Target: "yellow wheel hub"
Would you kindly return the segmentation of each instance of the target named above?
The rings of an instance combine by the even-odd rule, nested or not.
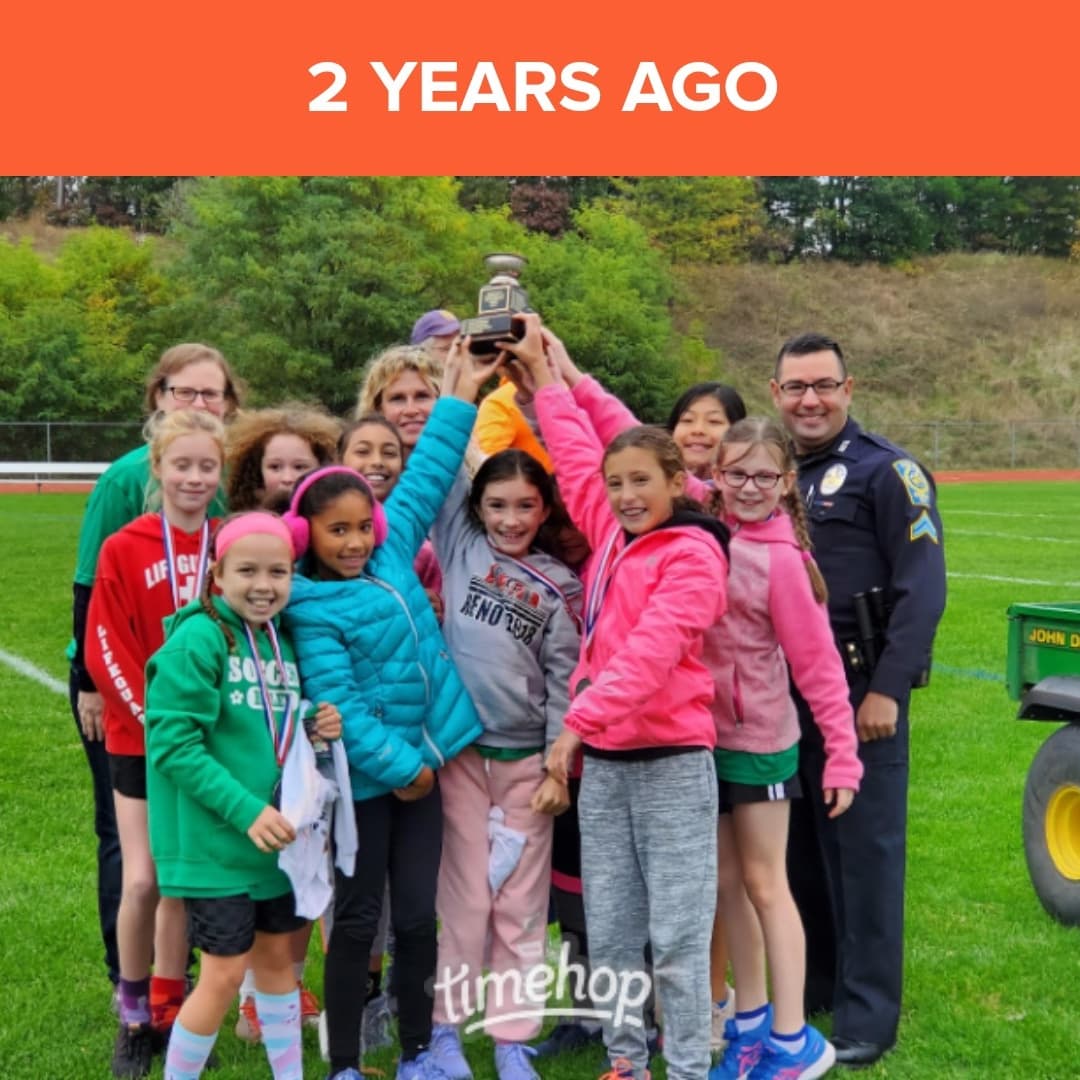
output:
[[[1080,881],[1080,786],[1070,784],[1063,786],[1053,793],[1047,805],[1045,817],[1045,829],[1047,846],[1055,867],[1062,876],[1073,881]]]

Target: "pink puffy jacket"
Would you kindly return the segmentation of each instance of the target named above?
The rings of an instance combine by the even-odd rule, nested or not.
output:
[[[712,707],[717,729],[717,745],[725,749],[771,754],[789,748],[799,739],[797,716],[789,691],[788,665],[796,685],[810,707],[823,738],[827,757],[822,787],[858,789],[863,772],[843,665],[835,645],[825,606],[814,599],[801,552],[789,517],[781,512],[765,522],[740,526],[732,520],[728,613],[706,632],[703,659],[715,679],[716,694]],[[573,388],[574,400],[583,409],[598,439],[607,442],[638,421],[627,407],[588,375]],[[710,492],[701,481],[688,476],[687,494],[706,503]]]
[[[693,525],[663,527],[636,538],[629,545],[610,508],[600,469],[604,449],[586,416],[563,387],[549,385],[538,390],[535,402],[544,440],[553,456],[561,492],[572,518],[595,551],[585,584],[589,598],[607,586],[597,616],[583,639],[580,660],[570,682],[574,697],[564,724],[594,748],[616,750],[682,746],[714,747],[717,734],[710,707],[715,691],[714,678],[701,660],[704,633],[726,610],[727,560],[713,535]],[[608,559],[601,557],[609,542],[613,545]]]

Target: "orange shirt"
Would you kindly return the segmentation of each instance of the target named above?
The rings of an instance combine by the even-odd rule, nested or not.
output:
[[[515,400],[516,386],[508,379],[504,379],[501,385],[480,402],[474,433],[474,438],[482,451],[490,455],[506,449],[518,449],[528,453],[540,462],[548,473],[553,473],[554,468],[552,460]]]

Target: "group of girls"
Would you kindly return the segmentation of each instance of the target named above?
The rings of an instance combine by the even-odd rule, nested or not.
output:
[[[476,358],[460,340],[442,365],[415,348],[390,350],[375,362],[349,428],[310,408],[290,407],[239,416],[228,435],[205,408],[227,396],[207,373],[177,370],[159,388],[149,461],[162,506],[122,527],[102,548],[79,654],[106,703],[104,727],[124,858],[116,1076],[146,1076],[156,1027],[168,1032],[165,1080],[201,1076],[230,1002],[243,985],[249,1031],[262,1036],[275,1080],[300,1077],[301,966],[309,931],[277,860],[297,829],[280,811],[281,767],[295,738],[342,739],[360,848],[352,874],[337,868],[323,991],[331,1080],[358,1080],[365,1005],[386,897],[393,934],[401,1080],[468,1080],[460,1026],[476,1008],[482,977],[519,973],[518,992],[482,1002],[499,1080],[532,1080],[544,1000],[530,998],[528,973],[544,962],[554,818],[572,807],[580,835],[580,871],[590,962],[617,975],[640,970],[648,952],[671,1080],[821,1076],[832,1064],[831,1048],[802,1016],[803,933],[786,884],[784,853],[798,739],[784,657],[824,732],[830,760],[823,781],[834,814],[847,807],[861,776],[842,669],[831,640],[786,440],[773,422],[738,419],[741,402],[716,388],[685,396],[672,415],[671,432],[639,425],[622,405],[576,368],[559,341],[530,314],[524,337],[493,359]],[[530,455],[513,449],[490,455],[468,479],[476,396],[496,369],[507,366],[529,393],[569,518],[592,550],[582,583],[558,556],[569,528],[549,473]],[[641,1008],[600,1015],[611,1080],[648,1077],[649,1048]],[[724,1058],[710,1065],[713,1008],[727,993],[723,947],[711,953],[719,846],[719,907],[727,927],[739,1010],[726,1025]],[[209,515],[224,471],[232,516],[218,525]],[[184,1000],[189,946],[201,951],[198,987]],[[151,1015],[164,992],[170,1014]]]

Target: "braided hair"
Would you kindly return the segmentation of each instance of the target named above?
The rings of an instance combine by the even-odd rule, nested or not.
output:
[[[222,618],[212,601],[213,577],[212,573],[206,573],[199,596],[201,607],[212,620],[219,626],[226,639],[230,653],[235,652],[237,647],[236,639],[231,629]]]

